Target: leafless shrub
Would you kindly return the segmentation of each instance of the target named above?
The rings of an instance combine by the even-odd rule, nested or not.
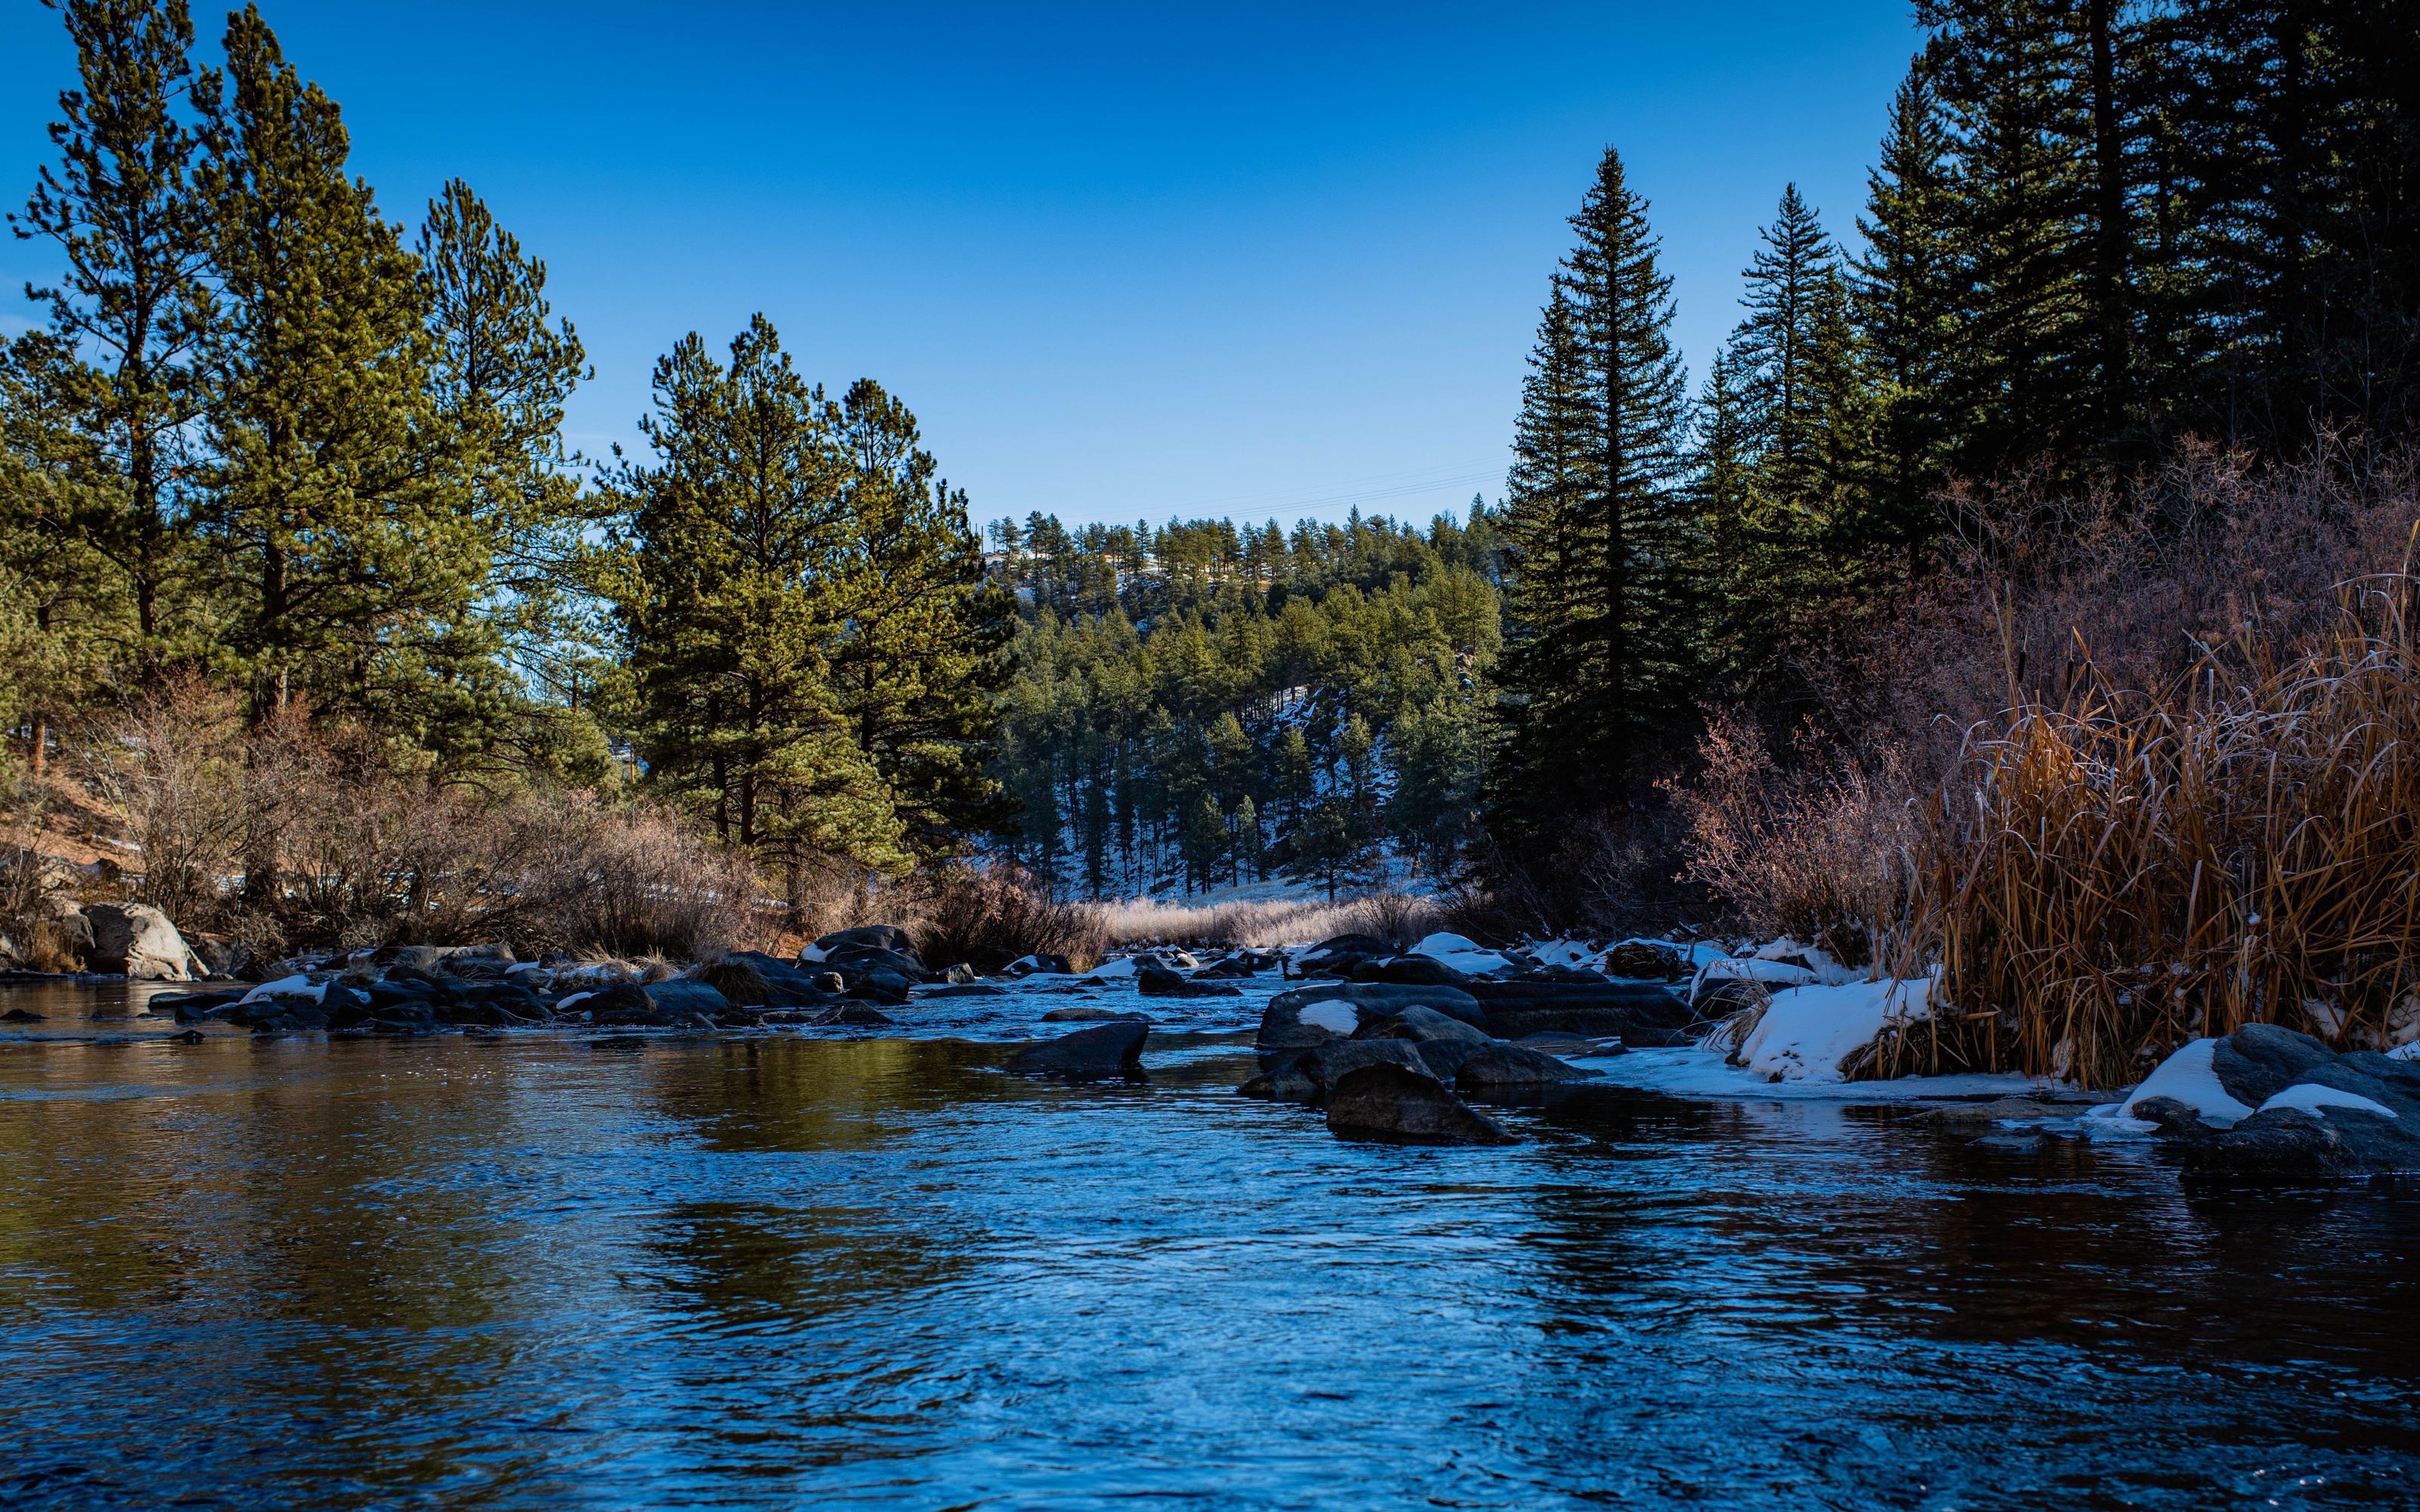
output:
[[[1088,970],[1101,961],[1109,943],[1098,906],[1061,899],[1032,874],[1011,866],[950,863],[923,875],[915,921],[909,928],[924,962],[935,970],[964,963],[989,973],[1029,954],[1059,954],[1078,971]]]
[[[1700,746],[1701,768],[1692,780],[1668,785],[1674,802],[1690,825],[1688,875],[1725,901],[1740,922],[1758,934],[1786,934],[1820,947],[1846,964],[1867,964],[1877,932],[1893,927],[1904,915],[1907,883],[1904,856],[1916,833],[1914,800],[1902,756],[1895,747],[1857,754],[1826,745],[1810,732],[1802,737],[1798,762],[1787,771],[1778,766],[1759,732],[1734,712],[1718,711],[1711,717]]]
[[[194,921],[215,909],[247,826],[245,752],[240,707],[233,694],[189,671],[174,674],[99,729],[85,765],[92,785],[125,815],[129,831],[144,857],[136,897],[179,920]]]

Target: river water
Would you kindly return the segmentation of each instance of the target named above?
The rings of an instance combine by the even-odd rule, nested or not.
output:
[[[0,988],[0,1003],[49,1015],[0,1041],[0,1506],[261,1507],[1562,1508],[2420,1506],[2420,1186],[2405,1179],[2281,1192],[2192,1187],[2145,1147],[1977,1145],[1885,1105],[1662,1094],[1617,1086],[1501,1116],[1527,1142],[1505,1149],[1434,1149],[1338,1142],[1311,1112],[1239,1098],[1260,992],[1152,1040],[1147,1088],[1042,1086],[1001,1075],[996,1044],[1062,998],[979,999],[951,1038],[675,1040],[535,1032],[480,1041],[166,1040],[163,1021],[126,1018],[126,988]]]

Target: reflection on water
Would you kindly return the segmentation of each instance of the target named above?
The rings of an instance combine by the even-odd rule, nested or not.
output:
[[[1250,1064],[1245,1039],[1156,1041],[1150,1088],[1070,1088],[1001,1077],[1000,1047],[946,1041],[696,1041],[613,1051],[562,1038],[165,1042],[147,1020],[78,1022],[116,1042],[0,1043],[0,1504],[37,1506],[894,1506],[1545,1507],[1589,1504],[1852,1507],[2411,1505],[2420,1467],[2419,1192],[2393,1181],[2281,1195],[2187,1189],[2149,1151],[2054,1143],[2036,1154],[1978,1147],[1885,1108],[1682,1102],[1606,1088],[1502,1116],[1529,1140],[1510,1149],[1440,1150],[1334,1142],[1311,1115],[1233,1097]]]

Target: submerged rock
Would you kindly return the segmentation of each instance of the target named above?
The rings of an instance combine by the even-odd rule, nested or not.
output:
[[[1504,1145],[1517,1142],[1508,1131],[1464,1103],[1433,1075],[1400,1064],[1371,1064],[1345,1073],[1333,1087],[1328,1099],[1327,1121],[1330,1132],[1342,1137],[1446,1145]]]
[[[1138,989],[1142,995],[1164,997],[1229,997],[1240,995],[1240,989],[1220,982],[1191,980],[1156,962],[1139,963],[1136,976]]]
[[[1453,1075],[1456,1087],[1465,1090],[1544,1086],[1593,1078],[1601,1074],[1595,1071],[1575,1067],[1554,1057],[1522,1045],[1496,1043],[1480,1048],[1460,1065]]]
[[[1150,1028],[1145,1021],[1123,1021],[1031,1044],[1018,1051],[1005,1068],[1013,1074],[1075,1080],[1111,1079],[1144,1080],[1140,1057]]]

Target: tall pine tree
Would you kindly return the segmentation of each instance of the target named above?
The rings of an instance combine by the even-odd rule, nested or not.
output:
[[[1660,271],[1644,200],[1629,189],[1618,152],[1608,147],[1572,225],[1577,239],[1558,273],[1525,389],[1504,531],[1511,584],[1501,671],[1503,735],[1492,805],[1509,832],[1539,839],[1556,817],[1614,801],[1643,742],[1670,726],[1689,705],[1695,685],[1697,573],[1701,545],[1684,487],[1684,380],[1668,335],[1673,311],[1669,278]]]

